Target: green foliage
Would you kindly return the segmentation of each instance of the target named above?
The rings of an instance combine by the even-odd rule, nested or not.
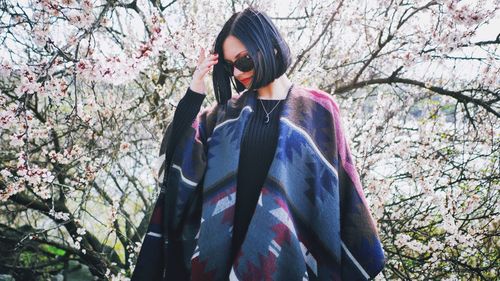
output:
[[[64,256],[66,253],[66,251],[62,249],[46,244],[43,244],[39,246],[40,248],[41,249],[48,253],[58,256]]]

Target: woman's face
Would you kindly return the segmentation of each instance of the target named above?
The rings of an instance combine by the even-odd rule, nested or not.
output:
[[[246,56],[248,52],[246,48],[241,41],[232,35],[229,35],[224,41],[222,47],[224,55],[223,59],[227,62],[234,63],[238,58]],[[251,84],[252,78],[254,74],[254,70],[246,71],[248,72],[243,72],[234,66],[233,71],[234,77],[240,81],[246,88],[249,88]]]

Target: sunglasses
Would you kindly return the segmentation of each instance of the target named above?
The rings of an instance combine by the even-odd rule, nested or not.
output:
[[[243,57],[238,58],[234,63],[229,62],[225,61],[224,64],[225,70],[232,76],[234,72],[234,67],[235,67],[240,70],[240,71],[245,72],[251,71],[254,67],[254,65],[253,61],[249,55],[248,54]]]

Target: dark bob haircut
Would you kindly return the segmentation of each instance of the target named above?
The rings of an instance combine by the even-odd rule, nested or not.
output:
[[[291,63],[291,58],[289,46],[283,39],[280,33],[269,17],[263,12],[250,7],[242,11],[233,14],[225,24],[215,40],[212,52],[219,53],[219,60],[213,69],[213,87],[218,104],[225,104],[231,97],[231,81],[238,93],[246,89],[245,86],[227,72],[224,68],[225,61],[222,59],[224,55],[222,47],[223,43],[228,36],[232,35],[242,42],[254,63],[254,75],[249,90],[254,90],[267,85],[285,73]]]

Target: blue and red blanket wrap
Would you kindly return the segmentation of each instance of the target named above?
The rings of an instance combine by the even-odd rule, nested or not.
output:
[[[287,280],[343,280],[347,281],[372,279],[384,268],[384,254],[375,223],[370,212],[342,125],[339,108],[332,96],[320,90],[295,85],[284,101],[281,113],[277,148],[244,241],[234,261],[230,258],[240,144],[246,124],[257,105],[256,91],[246,91],[233,97],[224,105],[215,105],[201,110],[192,124],[185,132],[169,156],[169,139],[172,132],[171,123],[167,128],[160,150],[161,165],[159,178],[161,189],[138,258],[132,280]]]

